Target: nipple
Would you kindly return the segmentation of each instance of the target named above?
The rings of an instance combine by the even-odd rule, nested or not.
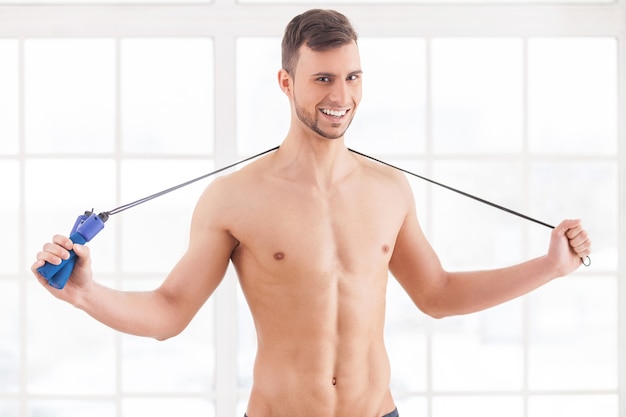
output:
[[[382,249],[384,253],[388,253],[390,249],[388,245],[383,245]]]
[[[282,260],[284,257],[284,253],[282,252],[278,252],[276,253],[275,253],[273,257],[274,257],[275,260]]]

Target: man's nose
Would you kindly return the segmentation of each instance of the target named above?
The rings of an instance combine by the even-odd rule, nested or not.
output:
[[[341,105],[345,104],[349,95],[349,87],[346,82],[338,82],[334,84],[329,96],[330,100],[335,103],[337,103]]]

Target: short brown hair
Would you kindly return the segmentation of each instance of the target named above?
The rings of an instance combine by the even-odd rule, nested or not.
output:
[[[284,35],[282,42],[282,65],[285,70],[292,75],[299,57],[299,50],[302,45],[306,43],[306,46],[315,51],[322,51],[342,46],[357,40],[357,34],[348,19],[342,14],[333,10],[312,9],[293,18],[287,26]]]

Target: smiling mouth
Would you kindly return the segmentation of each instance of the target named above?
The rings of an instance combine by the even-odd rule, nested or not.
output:
[[[339,110],[325,109],[323,108],[319,110],[323,113],[323,114],[337,118],[341,118],[347,114],[348,110]]]

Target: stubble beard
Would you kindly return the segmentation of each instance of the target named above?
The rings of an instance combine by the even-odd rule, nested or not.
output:
[[[342,138],[350,125],[352,121],[352,116],[350,119],[345,129],[338,134],[331,134],[322,130],[318,124],[318,114],[313,115],[307,112],[304,108],[300,107],[294,97],[294,104],[296,115],[300,121],[304,124],[310,129],[325,139],[329,139],[333,140],[337,139]],[[339,127],[339,123],[332,125],[335,127]]]

